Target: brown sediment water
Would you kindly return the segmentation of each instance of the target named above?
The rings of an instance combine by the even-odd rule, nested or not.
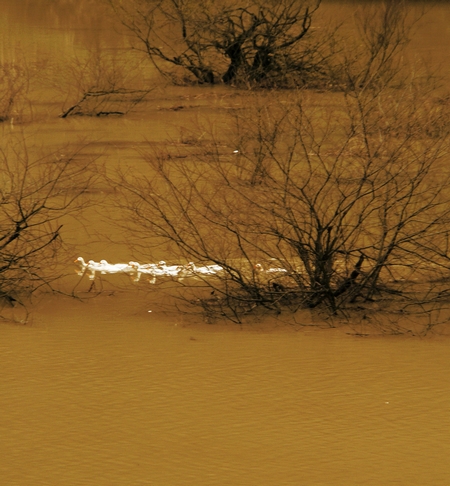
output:
[[[181,316],[152,313],[143,300],[118,294],[80,302],[53,297],[38,306],[30,325],[0,325],[0,354],[3,360],[0,381],[0,415],[1,445],[0,474],[4,485],[94,484],[99,485],[144,484],[178,485],[245,484],[445,484],[450,473],[448,460],[450,425],[448,402],[450,387],[447,377],[450,364],[447,341],[392,338],[365,339],[348,336],[340,330],[312,331],[283,327],[220,325],[214,326],[191,322]]]
[[[55,295],[45,296],[34,305],[27,324],[21,308],[12,309],[16,322],[0,322],[0,484],[5,486],[74,485],[387,485],[447,485],[450,477],[450,396],[448,338],[440,337],[421,339],[404,336],[358,337],[340,330],[311,328],[307,314],[293,326],[274,319],[242,326],[225,322],[208,325],[200,317],[179,314],[169,301],[159,306],[158,287],[132,284],[127,277],[105,276],[101,293],[94,298],[86,292],[90,284],[86,277],[79,284],[81,300]],[[67,144],[85,144],[84,155],[99,157],[109,168],[126,164],[141,172],[146,168],[135,149],[146,143],[179,143],[180,131],[188,137],[195,120],[204,117],[221,124],[223,110],[245,104],[245,94],[226,88],[171,87],[157,83],[147,99],[124,117],[98,117],[58,118],[67,102],[62,92],[50,89],[43,78],[31,96],[32,110],[1,126],[2,135],[24,134],[32,152],[65,150]],[[24,57],[30,62],[41,60],[49,79],[58,79],[52,66],[64,66],[68,59],[95,49],[125,49],[127,41],[113,30],[112,25],[96,2],[35,2],[2,0],[1,60]],[[78,256],[114,262],[131,260],[125,237],[118,228],[109,225],[101,205],[111,189],[101,185],[96,186],[98,206],[88,210],[82,220],[67,221],[64,228],[66,238],[78,250],[64,266],[70,275],[62,289],[69,292],[79,282],[73,273],[72,260]],[[413,41],[414,50],[427,52],[436,63],[448,61],[450,6],[440,2],[426,18],[427,25]],[[354,1],[341,5],[330,2],[326,8],[335,10],[337,16],[358,7]],[[106,238],[95,236],[98,229]]]

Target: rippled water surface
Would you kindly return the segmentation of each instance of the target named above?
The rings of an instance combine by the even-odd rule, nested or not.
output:
[[[49,296],[34,305],[28,324],[18,323],[23,318],[17,308],[17,324],[0,321],[0,486],[75,485],[198,485],[450,485],[450,358],[448,338],[435,336],[424,339],[395,336],[361,338],[340,330],[309,328],[307,316],[294,326],[275,321],[238,326],[230,323],[205,324],[200,318],[159,310],[155,297],[129,284],[115,287],[113,275],[99,296],[80,301],[61,296]],[[160,143],[170,137],[174,144],[181,131],[188,135],[193,123],[207,113],[219,125],[224,110],[243,103],[243,94],[221,87],[210,90],[157,86],[145,102],[124,118],[58,118],[66,102],[63,93],[46,88],[44,81],[31,96],[32,113],[12,126],[1,126],[2,134],[24,133],[34,151],[38,145],[52,151],[76,140],[85,140],[88,154],[105,157],[109,165],[132,164],[136,170],[144,170],[135,149],[148,140]],[[95,2],[0,0],[3,9],[0,59],[26,53],[30,59],[47,58],[47,68],[98,47],[121,49],[127,45]],[[62,230],[87,258],[129,261],[129,253],[122,234],[105,223],[100,210],[87,212],[81,226],[69,221]],[[441,2],[427,18],[428,25],[414,41],[414,49],[442,62],[445,73],[450,37],[450,6]],[[92,236],[99,227],[110,238],[96,239]],[[333,3],[336,16],[342,15],[344,5]],[[90,284],[84,278],[77,290],[85,292]],[[98,202],[110,196],[98,187]],[[182,103],[184,110],[169,110]],[[344,4],[352,12],[354,2]]]
[[[112,309],[107,296],[86,303],[51,301],[42,303],[30,326],[0,325],[0,352],[3,360],[0,378],[1,484],[16,485],[79,484],[113,485],[134,484],[174,485],[380,484],[447,484],[450,473],[449,355],[447,342],[399,338],[362,339],[345,335],[342,331],[311,332],[250,327],[187,325],[182,319],[150,313],[142,303],[117,295]]]

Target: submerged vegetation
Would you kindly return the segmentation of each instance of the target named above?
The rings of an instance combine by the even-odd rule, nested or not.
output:
[[[323,311],[328,315],[349,317],[362,310],[365,317],[380,311],[380,303],[393,314],[422,313],[430,315],[445,307],[449,266],[450,173],[447,169],[449,105],[437,97],[432,78],[407,65],[403,52],[418,16],[412,18],[405,2],[386,1],[361,10],[355,17],[359,38],[348,45],[333,32],[312,29],[321,2],[249,2],[244,9],[235,2],[199,4],[184,0],[140,1],[124,4],[111,1],[117,15],[158,69],[168,75],[167,64],[184,68],[199,83],[271,88],[254,94],[252,106],[235,110],[225,130],[199,125],[190,140],[190,146],[175,157],[170,149],[140,149],[140,156],[146,161],[149,177],[123,168],[111,182],[122,191],[117,203],[125,212],[123,228],[148,261],[152,244],[158,248],[163,241],[174,260],[221,266],[222,271],[213,278],[198,276],[197,286],[183,286],[179,296],[184,302],[201,308],[208,319],[225,317],[239,323],[248,314],[294,312],[304,308]],[[180,38],[164,36],[169,32],[180,32]]]
[[[114,52],[110,53],[100,50],[93,50],[81,58],[75,57],[58,76],[55,87],[60,90],[65,90],[66,102],[59,117],[64,118],[71,116],[121,116],[127,114],[153,90],[143,83],[143,71],[141,63],[131,57],[125,58]]]
[[[431,327],[438,311],[445,320],[450,266],[450,174],[448,167],[449,103],[444,92],[438,96],[436,80],[417,64],[410,65],[404,51],[418,18],[404,2],[388,1],[359,9],[354,17],[357,35],[344,37],[340,29],[320,25],[321,1],[237,2],[178,0],[106,0],[132,40],[133,50],[109,53],[100,48],[71,60],[53,84],[66,94],[61,119],[74,115],[96,116],[128,113],[150,93],[147,72],[148,61],[175,84],[225,85],[245,89],[246,106],[227,107],[220,119],[199,118],[187,138],[185,128],[180,129],[180,142],[157,145],[149,141],[139,144],[140,171],[123,163],[105,168],[104,179],[111,184],[104,206],[114,206],[114,224],[119,225],[131,250],[129,257],[146,263],[115,264],[82,262],[82,274],[126,273],[138,282],[142,273],[154,283],[169,275],[171,284],[162,286],[187,308],[199,309],[208,320],[226,318],[241,323],[248,315],[293,315],[303,309],[331,318],[354,319],[355,314],[372,323],[381,309],[393,316],[427,315]],[[65,156],[54,153],[32,159],[18,141],[12,145],[5,139],[2,144],[0,267],[0,296],[10,300],[50,284],[57,273],[51,273],[62,245],[59,221],[85,205],[85,194],[94,181],[90,163],[70,148]],[[27,89],[13,77],[22,73],[3,64],[6,85],[2,121],[9,120]],[[157,264],[162,247],[169,263]]]
[[[148,249],[153,238],[156,246],[164,239],[172,253],[182,260],[218,264],[224,271],[213,279],[200,279],[209,291],[189,299],[211,316],[225,316],[239,323],[244,315],[263,309],[278,314],[285,309],[294,312],[302,307],[327,309],[332,314],[345,314],[361,305],[381,300],[392,305],[394,310],[443,299],[445,286],[435,284],[440,278],[445,279],[450,268],[448,223],[450,215],[449,172],[446,167],[447,139],[445,129],[447,118],[440,105],[425,108],[423,99],[412,88],[401,95],[388,90],[375,96],[365,92],[334,98],[334,108],[316,107],[308,95],[301,92],[287,99],[263,96],[254,107],[236,112],[234,127],[227,132],[228,144],[214,132],[198,141],[196,156],[178,160],[163,152],[140,151],[150,168],[148,177],[125,170],[114,181],[123,191],[118,203],[128,213],[126,229],[134,241],[143,240]],[[442,126],[442,134],[434,137],[431,127]]]
[[[59,255],[66,249],[61,234],[63,217],[77,214],[88,203],[84,195],[93,182],[94,172],[91,168],[92,160],[83,157],[79,146],[75,148],[66,147],[66,153],[50,153],[35,158],[29,155],[24,138],[11,136],[7,139],[3,138],[0,154],[0,296],[1,302],[13,305],[40,289],[52,290],[52,283],[61,276],[59,267],[60,261]]]
[[[395,82],[401,64],[403,47],[408,43],[411,30],[421,15],[412,18],[404,1],[388,0],[381,5],[377,4],[368,7],[355,16],[358,34],[355,39],[340,35],[339,26],[330,27],[321,21],[321,0],[251,0],[247,2],[211,0],[132,0],[128,2],[107,0],[120,22],[131,35],[133,48],[144,53],[161,73],[178,83],[195,82],[202,84],[224,84],[238,86],[276,88],[319,88],[329,90],[345,90]]]

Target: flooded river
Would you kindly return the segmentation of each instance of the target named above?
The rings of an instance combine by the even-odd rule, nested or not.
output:
[[[1,484],[18,486],[74,484],[99,485],[356,485],[365,484],[446,485],[450,474],[449,354],[447,341],[382,337],[377,339],[354,338],[340,331],[311,331],[251,326],[188,324],[180,317],[159,316],[131,296],[101,297],[82,303],[56,298],[41,304],[29,326],[0,325],[0,352],[3,360],[0,380]]]
[[[98,207],[88,212],[80,225],[69,223],[66,236],[76,249],[64,266],[71,276],[64,281],[62,290],[69,293],[77,284],[81,301],[61,295],[46,295],[33,305],[26,325],[20,309],[15,310],[16,322],[0,322],[0,484],[7,486],[114,485],[271,486],[292,485],[448,485],[450,481],[450,358],[448,337],[436,335],[423,339],[405,336],[359,337],[342,329],[318,329],[307,314],[293,326],[274,319],[241,326],[229,323],[206,324],[201,317],[183,315],[161,304],[157,291],[110,278],[96,297],[86,294],[90,283],[73,275],[72,262],[76,256],[113,261],[130,260],[126,236],[105,223],[100,202],[110,196],[99,187]],[[30,97],[33,105],[16,124],[2,124],[2,134],[24,133],[35,151],[38,146],[52,151],[79,140],[88,145],[88,153],[106,158],[111,165],[141,164],[134,149],[145,140],[160,142],[178,137],[181,129],[188,133],[192,120],[209,114],[216,119],[224,108],[241,103],[243,94],[221,87],[210,91],[157,84],[146,102],[122,118],[57,118],[68,102],[61,91],[50,89],[43,78]],[[31,61],[46,58],[45,65],[62,65],[62,61],[94,47],[121,49],[127,44],[93,2],[2,0],[2,60],[22,54]],[[427,19],[428,25],[417,48],[436,53],[437,59],[448,60],[450,6],[441,3]],[[106,238],[94,236],[100,227]],[[188,107],[182,110],[170,110],[179,104]]]

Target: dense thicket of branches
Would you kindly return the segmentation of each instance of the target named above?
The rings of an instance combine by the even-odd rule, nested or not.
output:
[[[121,207],[128,213],[124,225],[137,249],[151,261],[151,247],[164,244],[174,260],[219,265],[223,268],[214,278],[197,278],[204,291],[195,288],[191,299],[185,291],[184,299],[201,306],[208,316],[225,316],[238,322],[246,314],[265,308],[278,313],[284,309],[323,308],[335,315],[378,300],[396,310],[429,309],[446,296],[449,261],[450,174],[446,161],[448,154],[448,109],[445,99],[437,99],[430,84],[407,67],[404,51],[420,12],[413,17],[405,2],[389,0],[359,8],[355,16],[358,36],[338,39],[337,32],[314,27],[321,2],[283,0],[279,2],[252,0],[248,3],[180,0],[138,1],[126,4],[109,0],[123,25],[130,31],[137,44],[164,74],[171,63],[187,71],[200,83],[244,84],[262,87],[320,87],[322,93],[310,97],[306,89],[255,96],[252,106],[235,113],[233,129],[225,122],[226,132],[200,127],[195,156],[188,152],[175,159],[170,151],[142,151],[150,175],[134,177],[130,171],[122,171],[113,182],[122,189]]]
[[[68,154],[54,153],[38,158],[33,158],[28,154],[24,140],[12,138],[8,140],[4,139],[0,153],[0,297],[11,302],[31,293],[43,286],[51,289],[51,282],[61,275],[53,270],[59,262],[58,255],[63,246],[61,231],[62,226],[61,219],[80,210],[86,202],[83,196],[92,181],[93,173],[90,169],[91,162],[81,157],[79,149],[68,150]]]
[[[209,0],[133,0],[127,3],[116,0],[108,0],[120,21],[131,34],[135,48],[146,53],[160,71],[170,76],[169,65],[176,66],[200,83],[246,84],[252,86],[281,87],[303,86],[345,90],[391,80],[402,62],[401,51],[407,43],[414,20],[409,18],[409,11],[404,2],[393,0],[359,9],[356,16],[357,36],[345,40],[337,35],[338,27],[331,28],[320,22],[320,0],[252,0],[248,2]]]
[[[214,290],[214,297],[204,296],[198,300],[210,314],[225,315],[238,321],[242,315],[261,307],[279,312],[284,308],[325,306],[334,314],[357,300],[367,302],[394,295],[403,303],[413,301],[411,282],[416,282],[414,302],[420,302],[426,292],[430,301],[430,288],[425,285],[433,277],[447,275],[449,260],[450,173],[443,156],[447,154],[447,119],[444,106],[433,102],[426,103],[412,84],[407,91],[386,89],[374,95],[364,91],[345,96],[334,96],[316,108],[301,92],[292,99],[281,102],[258,100],[255,107],[236,113],[234,132],[227,134],[228,142],[216,136],[198,146],[204,153],[192,160],[172,159],[167,153],[142,153],[151,169],[149,177],[133,176],[128,172],[121,173],[117,181],[123,192],[123,208],[128,212],[126,229],[145,245],[149,259],[151,245],[166,241],[171,254],[188,261],[220,264],[225,271],[215,279],[204,279],[207,287]]]
[[[269,1],[253,0],[244,4],[236,1],[222,2],[212,0],[161,0],[157,1],[135,0],[126,4],[109,0],[122,23],[138,41],[135,47],[144,51],[161,71],[168,73],[164,65],[171,64],[187,70],[198,82],[211,84],[221,82],[232,84],[243,82],[267,85],[297,84],[323,77],[333,46],[330,35],[313,35],[312,20],[322,0],[295,0]]]

